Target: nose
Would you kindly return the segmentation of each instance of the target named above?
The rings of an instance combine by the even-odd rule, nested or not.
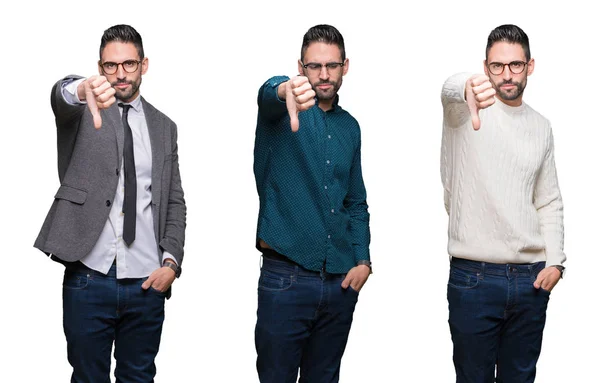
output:
[[[509,64],[505,64],[503,69],[504,69],[502,74],[502,78],[505,80],[510,80],[512,77],[512,73],[509,67]]]
[[[116,74],[119,79],[125,78],[126,74],[126,73],[123,68],[123,64],[122,63],[117,65],[117,69]]]
[[[319,75],[319,78],[322,80],[326,80],[329,78],[329,74],[326,65],[322,65]]]

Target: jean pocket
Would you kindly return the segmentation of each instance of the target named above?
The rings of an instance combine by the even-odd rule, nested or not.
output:
[[[162,296],[166,296],[168,290],[164,292],[163,292],[151,286],[147,289],[150,291],[155,294]]]
[[[289,289],[292,285],[294,280],[293,275],[273,272],[265,270],[261,270],[259,281],[259,289],[269,291],[281,291]]]
[[[480,277],[480,273],[472,271],[469,271],[453,267],[451,267],[448,285],[454,288],[461,289],[471,289],[477,287],[479,283]]]
[[[90,275],[85,273],[77,272],[66,270],[63,281],[63,288],[73,290],[80,290],[84,289],[89,285]]]

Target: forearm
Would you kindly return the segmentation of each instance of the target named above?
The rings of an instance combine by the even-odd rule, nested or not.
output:
[[[539,173],[534,193],[534,205],[537,211],[540,227],[540,231],[544,239],[546,248],[546,258],[547,266],[560,265],[565,261],[566,257],[563,251],[564,241],[563,204],[562,197],[560,192],[554,158],[554,147],[552,134],[550,133],[548,151]]]
[[[276,121],[287,115],[287,110],[285,101],[286,99],[286,84],[289,78],[285,76],[276,76],[266,81],[260,89],[258,96],[259,115],[269,121]]]
[[[467,73],[458,73],[448,78],[443,85],[441,94],[442,104],[453,103],[466,103],[466,83],[473,74]]]
[[[366,201],[366,190],[362,175],[361,156],[360,145],[354,157],[351,169],[349,186],[347,194],[344,200],[344,205],[350,216],[350,231],[355,262],[362,260],[370,260],[369,243],[370,245],[370,229],[369,227],[370,215],[368,211],[368,205]]]
[[[186,216],[187,210],[180,175],[178,159],[177,139],[176,126],[173,129],[173,136],[174,148],[171,154],[171,178],[164,234],[160,241],[159,245],[163,251],[169,253],[180,267],[183,261],[184,251],[186,220]]]
[[[70,126],[67,123],[79,118],[85,110],[84,104],[80,102],[77,102],[77,95],[73,94],[73,90],[68,88],[68,85],[78,81],[84,78],[77,76],[68,76],[60,80],[53,86],[51,94],[51,105],[57,122],[57,126],[61,127]]]

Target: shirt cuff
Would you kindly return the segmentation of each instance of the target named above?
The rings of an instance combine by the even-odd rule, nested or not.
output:
[[[82,104],[86,104],[86,101],[81,101],[78,96],[77,87],[86,79],[82,79],[84,78],[75,80],[71,79],[65,80],[61,83],[62,95],[65,101],[69,104],[73,105]]]
[[[172,260],[178,267],[179,265],[173,256],[169,252],[165,251],[163,251],[162,263],[164,264],[165,260],[168,259]]]

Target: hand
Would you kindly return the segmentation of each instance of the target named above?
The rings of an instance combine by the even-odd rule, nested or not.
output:
[[[151,286],[156,290],[163,292],[167,291],[175,279],[176,277],[175,271],[168,267],[160,267],[154,271],[142,285],[142,289],[147,290]],[[168,260],[164,262],[169,262]]]
[[[347,274],[341,285],[342,288],[347,289],[350,285],[356,292],[360,292],[363,286],[366,282],[371,272],[371,268],[366,265],[359,265],[352,268]]]
[[[114,96],[115,90],[104,76],[92,76],[82,82],[78,87],[78,95],[80,100],[85,99],[89,109],[93,117],[94,125],[95,129],[100,129],[102,124],[102,120],[98,109],[108,109],[116,100]]]
[[[492,86],[488,76],[482,74],[478,75],[475,75],[467,80],[465,90],[465,96],[470,113],[474,130],[479,130],[481,123],[479,117],[479,110],[486,108],[494,104],[496,91]]]
[[[543,269],[538,275],[533,285],[537,289],[541,288],[549,292],[553,289],[560,279],[561,273],[556,267],[552,266],[548,266]]]
[[[292,132],[297,132],[299,128],[299,123],[298,114],[300,111],[304,111],[315,105],[314,97],[316,95],[306,76],[296,76],[285,83],[286,105],[290,119],[290,123]]]

